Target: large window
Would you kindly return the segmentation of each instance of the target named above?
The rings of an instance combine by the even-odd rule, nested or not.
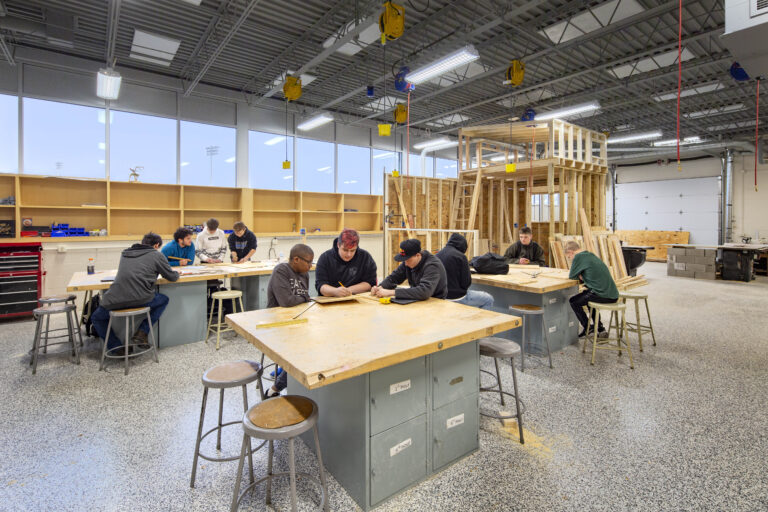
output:
[[[263,132],[249,131],[249,188],[285,190],[294,190],[293,177],[294,164],[293,145],[293,137],[287,137]],[[283,162],[287,159],[291,166],[287,169],[283,169]]]
[[[103,124],[104,113],[103,109],[28,98],[24,98],[24,173],[69,177],[106,178],[105,148],[105,128]]]
[[[338,144],[338,188],[337,192],[341,193],[360,194],[371,194],[370,177],[371,161],[370,163],[371,153],[370,149],[366,147],[353,146]]]
[[[0,172],[18,172],[18,99],[16,96],[4,95],[0,95],[0,135]]]
[[[181,184],[188,185],[200,185],[230,187],[234,187],[236,183],[236,130],[231,128],[192,122],[182,121],[180,125],[181,157]]]
[[[421,153],[411,153],[409,159],[410,168],[409,168],[408,172],[410,176],[422,176],[421,157]],[[434,177],[434,157],[430,156],[425,156],[425,168],[424,177]],[[404,168],[402,172],[406,172]]]
[[[143,168],[138,170],[140,182],[177,184],[176,167],[176,120],[126,112],[112,111],[110,118],[110,179],[114,181],[127,181],[130,174],[130,169]]]
[[[457,161],[448,159],[438,158],[436,160],[436,173],[435,177],[440,178],[457,178]]]
[[[390,174],[399,167],[399,161],[400,153],[392,152],[394,151],[374,149],[373,152],[373,180],[371,193],[375,195],[383,195],[383,180],[384,173]]]
[[[319,141],[308,139],[298,138],[296,146],[296,162],[297,190],[317,192],[334,192],[334,143]]]

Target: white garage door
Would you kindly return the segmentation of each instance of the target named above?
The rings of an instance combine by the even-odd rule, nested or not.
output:
[[[720,200],[720,177],[714,177],[616,184],[616,229],[625,230],[651,230],[674,231],[680,230],[690,232],[690,243],[701,244],[718,244],[718,239]]]

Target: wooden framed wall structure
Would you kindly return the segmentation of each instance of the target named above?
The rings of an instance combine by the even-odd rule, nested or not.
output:
[[[345,227],[353,228],[364,234],[378,234],[382,232],[382,196],[253,189],[124,182],[25,175],[0,174],[0,198],[15,196],[15,205],[0,205],[0,220],[15,220],[15,237],[0,239],[4,241],[68,241],[132,240],[152,230],[168,238],[180,225],[199,225],[212,216],[219,220],[223,229],[230,229],[234,221],[243,220],[257,236],[298,236],[302,227],[308,236],[325,236],[336,234]],[[20,237],[23,218],[32,218],[32,224],[38,226],[65,223],[88,230],[107,229],[107,237]]]

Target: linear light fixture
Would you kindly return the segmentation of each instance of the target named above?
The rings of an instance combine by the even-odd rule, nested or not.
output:
[[[413,145],[413,148],[418,150],[434,146],[441,146],[450,142],[452,142],[446,137],[441,137],[441,138],[429,140],[422,142]]]
[[[694,144],[702,142],[701,136],[692,136],[690,137],[686,137],[680,141],[680,145]],[[669,140],[657,141],[652,143],[653,147],[672,146],[677,144],[677,139],[667,139]]]
[[[605,141],[610,144],[621,143],[633,142],[637,141],[657,139],[662,137],[662,131],[652,131],[654,132],[649,132],[630,134],[625,136],[619,137],[610,137]]]
[[[554,119],[564,119],[576,115],[600,109],[600,105],[598,101],[593,101],[542,113],[535,116],[535,121],[540,121]]]
[[[462,65],[467,64],[478,59],[479,55],[473,45],[468,45],[445,56],[434,62],[426,65],[410,72],[405,77],[408,82],[416,85],[427,81],[450,71]]]
[[[333,116],[327,113],[323,113],[304,122],[298,125],[297,130],[308,131],[333,121]]]
[[[285,140],[285,136],[276,136],[266,141],[264,144],[270,146],[277,144]]]
[[[392,152],[388,152],[386,153],[382,153],[373,156],[374,159],[391,158],[395,158],[396,154]]]
[[[506,156],[502,155],[498,155],[490,158],[490,161],[495,162],[501,162],[505,161]],[[514,162],[514,154],[510,154],[509,157],[509,162],[512,163]],[[518,158],[518,162],[523,160],[524,159],[519,156]]]
[[[107,100],[117,100],[118,98],[121,84],[121,75],[111,68],[101,68],[97,75],[97,96]]]

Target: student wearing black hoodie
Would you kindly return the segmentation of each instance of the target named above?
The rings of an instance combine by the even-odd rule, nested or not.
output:
[[[369,253],[363,249],[359,248],[359,235],[356,230],[345,228],[338,237],[334,240],[332,249],[325,251],[318,260],[316,267],[316,289],[321,296],[342,297],[369,291],[376,283],[376,274],[377,268],[375,262]]]
[[[408,239],[400,243],[400,252],[393,258],[399,262],[403,262],[378,286],[374,286],[370,292],[377,297],[393,297],[397,299],[414,300],[426,300],[432,297],[443,299],[447,296],[447,283],[446,272],[441,261],[428,251],[421,251],[421,242],[417,239]],[[407,278],[410,288],[396,288],[399,284],[403,283]]]
[[[505,252],[504,257],[510,264],[521,264],[525,265],[529,264],[543,266],[547,266],[544,257],[544,252],[540,245],[532,240],[532,231],[530,227],[524,225],[519,232],[519,240],[510,246]]]
[[[444,248],[435,255],[443,264],[446,271],[448,292],[447,299],[463,304],[484,309],[490,309],[493,304],[493,297],[487,292],[468,289],[472,283],[469,263],[465,255],[468,245],[466,238],[458,233],[453,233]]]
[[[140,307],[150,307],[150,317],[153,324],[160,318],[169,301],[168,297],[155,291],[158,274],[169,281],[174,282],[179,279],[179,274],[172,269],[166,258],[159,250],[162,244],[161,236],[150,232],[144,236],[140,244],[135,244],[122,252],[115,280],[103,296],[99,307],[92,313],[91,318],[95,330],[100,338],[106,339],[110,310]],[[137,344],[147,344],[149,328],[146,318],[140,325],[131,342]],[[108,350],[120,348],[120,341],[113,328],[109,338]]]

